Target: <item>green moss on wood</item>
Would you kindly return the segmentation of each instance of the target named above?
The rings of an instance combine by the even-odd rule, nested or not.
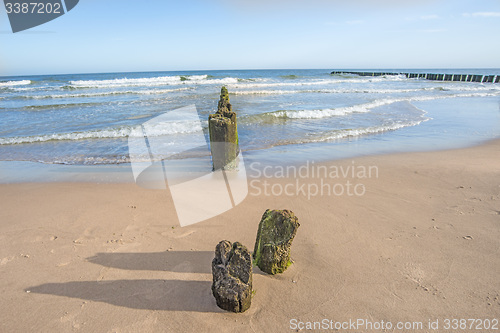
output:
[[[220,99],[223,100],[227,101],[228,103],[230,102],[229,98],[229,94],[227,89],[224,85],[221,89],[221,92]]]
[[[290,248],[299,226],[298,220],[292,212],[288,210],[266,210],[260,221],[253,254],[253,262],[263,271],[270,274],[276,274],[284,272],[291,264],[290,255]]]
[[[232,107],[229,101],[229,94],[227,88],[223,86],[221,89],[220,99],[218,103],[217,113],[209,115],[209,131],[211,147],[213,167],[214,170],[223,169],[228,170],[237,168],[237,159],[239,152],[239,141],[237,128],[236,113],[232,111]]]

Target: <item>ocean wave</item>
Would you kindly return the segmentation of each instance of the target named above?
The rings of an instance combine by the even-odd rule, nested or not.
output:
[[[43,95],[23,96],[14,97],[14,99],[49,99],[72,98],[100,97],[118,95],[146,95],[165,94],[173,92],[185,91],[191,88],[185,87],[186,88],[168,89],[158,89],[144,90],[114,91],[106,92],[88,93],[66,94]]]
[[[100,105],[105,103],[66,103],[62,104],[58,104],[38,105],[30,105],[22,107],[22,109],[29,110],[35,110],[33,111],[40,110],[57,109],[61,109],[73,107],[87,107]]]
[[[460,85],[452,84],[454,85],[434,87],[434,89],[442,91],[478,91],[476,92],[485,91],[500,91],[500,86],[493,85],[489,85],[471,86]]]
[[[8,145],[45,142],[52,141],[72,141],[90,139],[108,139],[132,137],[143,137],[143,133],[140,126],[122,126],[124,127],[96,130],[92,130],[79,132],[63,133],[58,133],[42,135],[32,136],[14,137],[0,138],[0,145]],[[159,123],[152,126],[148,126],[147,133],[151,137],[167,135],[195,133],[202,130],[202,127],[199,121],[180,121],[174,122]]]
[[[398,102],[404,102],[425,101],[429,100],[450,98],[471,97],[485,97],[498,96],[498,93],[488,92],[482,93],[463,93],[435,96],[419,96],[400,98],[391,98],[375,100],[367,103],[344,107],[323,109],[301,110],[279,110],[245,117],[241,120],[246,123],[255,122],[273,122],[273,119],[319,119],[345,115],[353,113],[364,113],[369,112],[374,108],[391,104]]]
[[[405,80],[405,76],[395,76],[393,77],[364,77],[349,79],[319,79],[311,81],[312,80],[302,80],[298,79],[274,82],[262,82],[264,83],[256,82],[258,83],[251,82],[243,84],[240,83],[236,84],[232,84],[227,87],[233,89],[244,88],[255,88],[278,87],[284,87],[288,86],[293,87],[308,86],[327,85],[345,83],[360,83],[373,82],[396,81],[401,81]]]
[[[271,79],[267,78],[239,78],[238,77],[237,82],[267,82]]]
[[[229,94],[232,95],[271,95],[290,94],[295,94],[304,92],[305,91],[297,90],[244,90],[240,91],[230,91]]]
[[[499,92],[486,92],[482,93],[472,93],[460,94],[456,94],[445,96],[441,96],[435,98],[451,98],[470,97],[488,97],[499,96]]]
[[[335,131],[318,138],[301,140],[302,141],[297,143],[309,143],[330,141],[352,137],[358,137],[366,135],[377,134],[385,132],[398,130],[403,128],[416,126],[430,119],[424,117],[423,119],[419,120],[404,122],[399,122],[391,124],[387,124],[379,126],[375,126],[363,128],[351,129],[344,129]]]
[[[133,86],[152,86],[174,84],[172,83],[178,84],[184,81],[182,79],[189,80],[184,76],[160,76],[162,77],[142,78],[124,78],[120,79],[98,80],[82,80],[72,81],[68,82],[73,86],[78,87],[110,87]],[[203,75],[203,79],[207,78]],[[197,78],[198,80],[201,78]]]
[[[227,77],[229,78],[215,79],[208,78],[208,75],[203,75],[183,76],[179,75],[177,76],[166,76],[147,78],[128,78],[104,80],[87,80],[69,81],[71,85],[66,87],[66,89],[85,88],[109,88],[116,87],[139,86],[159,86],[170,85],[193,84],[233,84],[238,82],[238,78]]]
[[[433,90],[436,88],[419,88],[415,89],[328,89],[306,90],[242,90],[230,91],[230,95],[275,95],[288,94],[311,93],[338,94],[361,93],[381,94],[398,93],[406,93]]]
[[[147,78],[126,78],[98,80],[83,80],[69,81],[70,85],[62,88],[66,89],[116,87],[139,86],[158,86],[169,85],[192,84],[206,84],[229,85],[230,88],[272,87],[287,86],[309,86],[329,84],[335,84],[349,82],[373,82],[402,80],[399,76],[391,77],[375,77],[344,79],[325,79],[313,81],[303,80],[299,77],[289,78],[285,80],[288,82],[268,82],[268,79],[260,78],[244,78],[246,79],[232,77],[220,78],[216,78],[206,75],[177,75],[175,76],[163,76]]]
[[[32,81],[30,80],[21,80],[17,81],[10,81],[0,82],[0,87],[9,87],[23,85],[28,85],[32,83]]]
[[[319,81],[306,81],[296,82],[292,81],[288,82],[279,82],[257,83],[231,84],[227,87],[230,89],[253,88],[258,88],[281,87],[292,87],[307,86],[324,85],[328,84],[339,83],[339,80],[321,80]]]
[[[272,117],[284,119],[318,119],[331,117],[336,116],[344,116],[351,113],[364,113],[368,112],[372,109],[381,106],[391,104],[396,102],[403,101],[403,99],[381,99],[366,103],[352,106],[330,109],[299,110],[280,110],[261,114],[258,116],[265,117]]]
[[[404,98],[381,99],[366,103],[357,105],[332,109],[300,110],[280,110],[259,115],[259,116],[266,117],[272,116],[277,118],[290,119],[318,119],[336,116],[343,116],[352,113],[362,113],[369,112],[374,108],[399,102],[425,101],[429,100],[450,98],[473,97],[487,97],[498,96],[498,93],[477,93],[455,94],[436,96],[419,96]]]

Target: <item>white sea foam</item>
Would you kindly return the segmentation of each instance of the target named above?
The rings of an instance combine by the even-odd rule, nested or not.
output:
[[[390,131],[394,131],[403,128],[416,126],[420,124],[425,121],[429,120],[429,118],[424,118],[419,120],[389,124],[379,126],[375,126],[363,128],[338,130],[333,134],[329,134],[319,138],[301,141],[301,143],[321,142],[341,139],[351,137],[357,137],[365,135],[376,134]]]
[[[44,88],[36,87],[12,87],[14,88],[9,88],[9,90],[18,92],[17,91],[21,92],[32,91],[41,90]]]
[[[64,133],[58,133],[34,136],[14,137],[0,138],[0,145],[6,145],[41,142],[53,141],[93,139],[120,138],[124,138],[129,136],[134,137],[143,137],[143,132],[137,130],[137,127],[127,126],[123,126],[123,127],[99,130],[93,130],[80,132]],[[176,121],[178,122],[159,123],[148,127],[148,136],[157,136],[194,133],[202,130],[202,128],[199,121]]]
[[[403,101],[403,99],[382,99],[380,100],[376,100],[372,102],[351,106],[332,109],[301,110],[283,110],[267,113],[267,115],[273,116],[278,118],[297,119],[318,119],[336,116],[344,116],[351,113],[361,113],[370,112],[371,109],[381,106],[391,104],[396,102]]]
[[[395,81],[401,81],[405,79],[404,76],[394,76],[392,77],[367,77],[348,79],[334,79],[336,78],[328,79],[306,80],[300,80],[272,82],[263,83],[257,82],[248,82],[242,83],[232,84],[227,87],[231,89],[248,88],[256,88],[279,87],[301,87],[308,86],[327,85],[345,83],[363,83],[372,82]]]
[[[229,77],[220,79],[209,79],[207,75],[196,75],[194,76],[166,76],[147,78],[134,78],[130,79],[128,78],[105,80],[86,80],[70,81],[71,86],[77,88],[110,88],[117,87],[140,86],[154,86],[175,85],[179,85],[183,84],[187,85],[194,84],[233,84],[238,82],[238,79]]]
[[[63,159],[57,159],[49,163],[51,164],[56,164],[73,165],[77,164],[90,165],[118,164],[125,163],[130,163],[129,157],[124,155],[119,156],[105,157],[83,156],[77,156],[67,157]],[[149,161],[149,158],[144,158],[144,161]],[[42,161],[38,161],[42,163],[46,163],[48,162]]]
[[[186,78],[190,81],[196,81],[203,80],[207,79],[208,75],[192,75],[188,76],[183,76]]]
[[[311,80],[268,82],[270,80],[261,78],[249,79],[240,79],[232,77],[228,77],[219,79],[215,78],[209,78],[208,75],[199,75],[185,76],[177,75],[175,76],[165,76],[146,78],[126,78],[116,79],[94,80],[82,80],[70,81],[71,86],[77,88],[90,88],[138,86],[151,86],[174,85],[206,84],[227,85],[232,89],[243,88],[256,88],[294,86],[310,86],[330,84],[336,84],[350,82],[373,82],[401,80],[404,78],[398,76],[357,78],[347,79],[333,79]]]
[[[263,115],[272,116],[277,118],[296,119],[318,119],[336,116],[343,116],[352,113],[362,113],[369,112],[374,108],[398,102],[409,101],[407,102],[418,101],[422,101],[447,98],[470,97],[483,97],[498,96],[498,93],[494,93],[492,92],[488,93],[477,93],[455,94],[436,96],[419,96],[404,98],[395,98],[381,99],[366,103],[357,105],[332,109],[299,110],[282,110],[266,113]]]
[[[233,95],[271,95],[290,94],[295,94],[304,92],[305,91],[295,90],[243,90],[239,91],[231,91],[230,94]]]
[[[482,84],[478,86],[474,86],[458,85],[454,84],[450,85],[442,86],[434,89],[439,89],[445,91],[478,91],[476,92],[485,91],[500,91],[500,86],[489,83],[484,85]]]
[[[161,76],[163,77],[141,78],[134,78],[130,79],[126,78],[119,79],[101,80],[84,80],[70,81],[70,84],[76,87],[112,87],[135,86],[153,86],[173,84],[173,83],[177,84],[181,82],[181,76]]]
[[[18,81],[12,81],[0,82],[0,87],[9,87],[22,85],[26,85],[31,84],[31,81],[29,80],[22,80]]]
[[[165,94],[173,92],[185,91],[191,89],[187,87],[182,88],[172,89],[161,89],[139,90],[117,91],[91,93],[64,94],[42,95],[24,96],[21,98],[28,99],[47,99],[70,98],[77,98],[96,97],[100,97],[118,95],[126,95],[130,94],[135,95],[146,95]]]
[[[230,84],[228,88],[230,89],[253,88],[258,88],[281,87],[292,87],[309,86],[322,85],[338,83],[341,82],[338,80],[320,80],[316,81],[305,81],[297,82],[293,81],[289,82],[280,82],[260,83],[256,83],[252,82],[244,83]]]
[[[403,93],[416,92],[421,91],[434,90],[434,88],[405,89],[347,89],[329,89],[307,90],[238,90],[229,92],[232,95],[277,95],[288,94],[311,93],[323,93],[327,94],[329,93],[333,94],[338,93],[338,94],[361,93],[381,94],[398,93]]]

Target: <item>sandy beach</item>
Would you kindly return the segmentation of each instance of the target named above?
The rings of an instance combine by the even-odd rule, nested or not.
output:
[[[366,178],[347,176],[329,182],[360,184],[358,195],[286,195],[255,195],[262,182],[255,181],[246,199],[234,209],[204,222],[182,228],[178,225],[175,210],[168,191],[143,189],[134,184],[44,183],[0,184],[0,332],[281,332],[296,331],[309,322],[364,320],[373,322],[422,322],[422,329],[385,330],[397,332],[444,332],[446,319],[500,319],[500,139],[476,147],[454,150],[364,157],[321,164],[328,167],[376,166],[378,173]],[[228,313],[218,308],[211,293],[211,262],[215,245],[221,240],[240,241],[252,251],[260,217],[268,209],[292,209],[301,224],[292,247],[293,265],[282,275],[270,276],[254,268],[253,286],[255,293],[251,308],[243,314]],[[296,183],[296,178],[265,179],[278,187]],[[299,180],[305,184],[320,182],[319,178]],[[439,330],[430,330],[429,321],[439,323]],[[381,332],[364,328],[350,331]]]

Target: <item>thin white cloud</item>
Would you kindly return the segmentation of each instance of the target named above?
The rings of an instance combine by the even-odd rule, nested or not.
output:
[[[439,33],[447,31],[446,29],[423,29],[421,30],[417,30],[418,32],[425,33]]]
[[[365,21],[363,20],[348,20],[350,21],[340,22],[333,22],[335,21],[324,22],[324,25],[329,26],[340,26],[345,24],[350,25],[360,25],[365,23]]]
[[[500,12],[477,12],[473,13],[463,13],[463,16],[468,17],[500,17]]]
[[[418,17],[406,17],[405,20],[410,21],[417,21],[422,20],[426,21],[427,20],[431,20],[440,19],[440,16],[435,14],[428,14],[430,15],[425,15]]]
[[[430,14],[432,15],[425,15],[420,17],[420,20],[432,20],[441,18],[439,16],[435,14]]]
[[[218,0],[222,3],[229,6],[239,7],[241,9],[252,9],[261,11],[263,8],[279,10],[294,8],[293,9],[315,8],[323,10],[337,10],[340,8],[355,8],[361,11],[368,11],[374,8],[387,8],[391,9],[398,8],[402,8],[419,7],[426,3],[434,4],[437,0],[407,0],[403,1],[399,0],[379,0],[375,1],[371,0],[309,0],[307,1],[301,0],[224,0]]]

